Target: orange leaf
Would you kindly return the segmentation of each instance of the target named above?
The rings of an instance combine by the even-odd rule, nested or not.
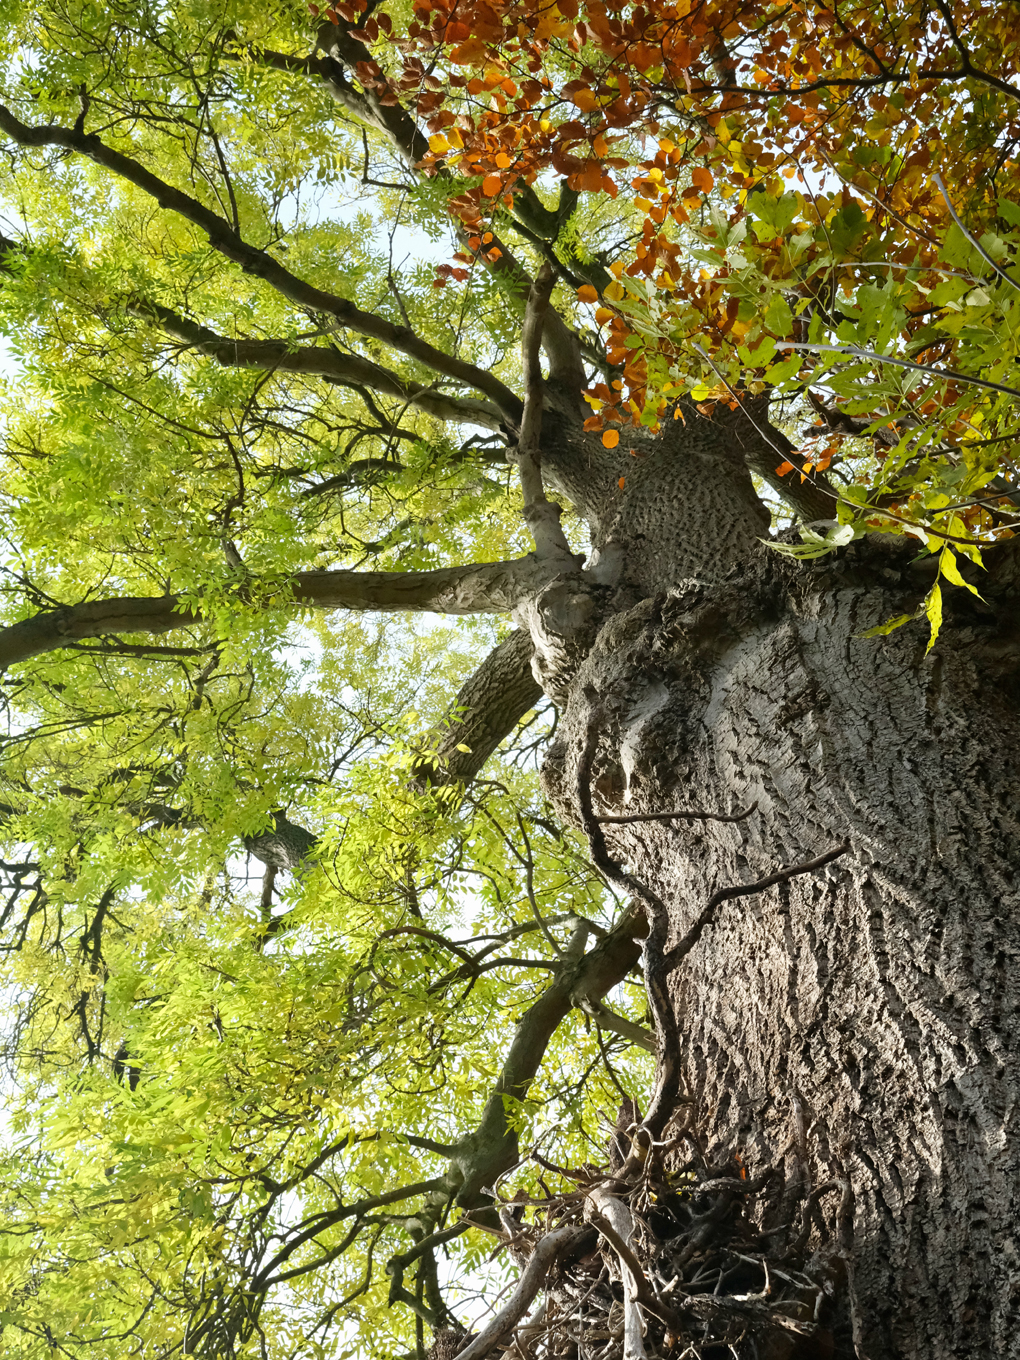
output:
[[[593,431],[601,428],[603,424],[603,418],[599,415],[595,415],[586,419],[583,427],[585,431]]]
[[[605,431],[602,437],[602,443],[607,448],[615,448],[619,442],[619,431],[611,429]]]
[[[777,476],[784,476],[794,470],[794,465],[788,461],[783,461],[775,470]]]
[[[577,296],[582,302],[593,303],[598,300],[598,293],[595,287],[589,284],[584,284],[577,289]]]
[[[693,187],[705,193],[709,192],[712,188],[714,184],[714,179],[710,171],[704,167],[698,166],[693,169],[691,177]]]
[[[575,92],[571,97],[572,102],[583,112],[590,112],[594,110],[598,107],[598,102],[595,95],[592,90],[585,88]]]
[[[501,176],[495,175],[487,175],[483,181],[482,188],[483,194],[489,197],[495,197],[500,191],[502,184]]]
[[[450,59],[454,64],[463,65],[471,65],[478,64],[485,57],[487,50],[486,44],[478,38],[469,38],[468,40],[453,48],[450,53]]]
[[[618,480],[618,486],[620,490],[624,489],[626,480],[624,476],[620,476]]]

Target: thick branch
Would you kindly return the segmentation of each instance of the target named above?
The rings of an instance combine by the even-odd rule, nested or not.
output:
[[[654,1056],[657,1051],[657,1040],[653,1032],[617,1014],[600,1001],[585,999],[579,1008],[601,1028],[616,1033],[630,1042],[644,1049]]]
[[[550,265],[544,263],[529,293],[522,337],[522,354],[525,373],[526,397],[517,450],[517,459],[524,502],[524,517],[532,534],[538,558],[558,563],[561,570],[568,573],[579,570],[580,562],[572,553],[560,524],[561,507],[545,498],[541,471],[541,439],[544,392],[539,353],[554,277]]]
[[[498,431],[504,422],[500,409],[491,402],[450,395],[407,379],[360,356],[343,354],[334,349],[318,346],[295,348],[289,341],[275,340],[231,339],[155,303],[144,300],[132,303],[130,308],[135,314],[157,323],[163,330],[224,367],[239,367],[320,376],[335,384],[356,389],[366,387],[384,395],[395,397],[443,421],[469,423]]]
[[[523,599],[543,588],[556,574],[552,568],[530,556],[524,559],[446,568],[422,572],[312,571],[298,574],[280,584],[281,594],[289,589],[296,604],[309,608],[425,612],[458,614],[510,612]],[[89,638],[119,634],[162,633],[202,622],[202,610],[174,595],[152,597],[93,600],[39,614],[0,630],[0,671],[32,657]]]
[[[615,1250],[619,1261],[621,1277],[625,1283],[623,1360],[642,1360],[646,1354],[643,1342],[644,1328],[638,1303],[665,1321],[672,1331],[680,1332],[680,1323],[675,1313],[659,1299],[642,1269],[634,1249],[634,1220],[627,1205],[611,1193],[607,1187],[601,1186],[592,1191],[587,1215]]]
[[[493,374],[435,348],[405,326],[398,326],[296,276],[265,251],[246,243],[231,225],[194,198],[164,181],[133,159],[106,145],[97,135],[55,125],[33,127],[23,123],[0,104],[0,129],[21,145],[31,147],[56,147],[84,155],[149,195],[163,208],[174,212],[206,233],[212,247],[247,273],[260,278],[298,308],[331,315],[343,325],[359,333],[379,340],[442,374],[462,382],[485,394],[514,425],[523,412],[520,400]]]
[[[543,693],[531,671],[532,640],[527,632],[516,629],[505,641],[493,649],[459,691],[449,710],[449,725],[438,744],[435,754],[417,768],[415,777],[424,784],[467,783],[474,778],[502,740],[510,733],[525,714],[539,702]]]

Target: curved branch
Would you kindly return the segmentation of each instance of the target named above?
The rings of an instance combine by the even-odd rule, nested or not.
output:
[[[282,1277],[274,1277],[274,1273],[294,1252],[328,1228],[351,1217],[360,1217],[372,1210],[445,1189],[445,1182],[440,1178],[433,1178],[366,1198],[350,1205],[346,1205],[314,1215],[310,1225],[285,1243],[251,1281],[252,1290],[264,1289]]]
[[[148,194],[162,208],[172,211],[204,232],[213,248],[251,275],[261,279],[283,297],[303,309],[333,316],[344,327],[378,340],[414,358],[432,370],[465,383],[484,393],[514,425],[522,414],[521,400],[490,372],[441,351],[404,326],[398,326],[360,308],[347,299],[314,286],[294,274],[265,251],[244,241],[231,225],[192,196],[165,182],[132,158],[106,145],[97,135],[56,125],[33,127],[22,122],[7,108],[0,104],[0,129],[21,145],[29,147],[54,147],[81,154]]]
[[[535,1248],[510,1300],[484,1330],[464,1349],[458,1353],[457,1360],[483,1360],[518,1323],[524,1316],[544,1283],[547,1273],[556,1260],[586,1236],[586,1229],[567,1225],[557,1229],[543,1237]]]
[[[498,432],[503,426],[501,411],[492,402],[450,395],[407,379],[361,356],[344,354],[323,346],[296,347],[286,340],[231,339],[147,299],[133,300],[127,309],[138,316],[156,323],[166,332],[222,366],[320,376],[337,385],[358,389],[368,387],[384,395],[395,397],[441,420],[478,425]]]
[[[488,1188],[518,1160],[519,1143],[511,1105],[525,1098],[556,1029],[570,1011],[587,999],[599,1000],[636,966],[641,952],[637,941],[645,929],[640,911],[629,911],[591,951],[575,958],[568,947],[556,978],[521,1017],[499,1076],[490,1093],[477,1128],[458,1143],[451,1160],[451,1169],[460,1182],[456,1201],[466,1209],[486,1204]],[[577,927],[588,934],[587,922]]]
[[[696,945],[707,927],[714,924],[718,909],[724,902],[747,896],[755,895],[772,886],[824,867],[847,853],[852,842],[846,838],[842,843],[815,858],[786,867],[749,884],[732,885],[715,892],[690,929],[663,957],[661,963],[662,976],[666,977],[677,967]]]

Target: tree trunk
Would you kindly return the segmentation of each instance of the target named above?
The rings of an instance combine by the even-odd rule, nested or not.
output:
[[[671,946],[685,934],[714,891],[817,856],[848,837],[851,850],[826,868],[721,906],[715,921],[668,980],[681,1039],[690,1126],[722,1163],[737,1153],[750,1176],[778,1167],[756,1210],[773,1243],[793,1245],[801,1218],[810,1226],[806,1250],[828,1251],[841,1281],[833,1322],[836,1352],[876,1360],[969,1359],[1020,1354],[1016,1134],[1020,1111],[1020,852],[1015,769],[1020,748],[1016,641],[991,589],[987,606],[959,590],[937,646],[926,656],[927,627],[913,623],[886,637],[862,639],[861,632],[915,606],[927,587],[914,543],[873,536],[818,564],[796,564],[752,543],[753,508],[741,524],[733,505],[747,505],[747,484],[714,482],[712,505],[693,506],[690,480],[679,494],[663,459],[633,515],[602,515],[599,548],[620,544],[616,573],[579,663],[554,681],[564,712],[543,772],[548,792],[566,816],[579,821],[578,767],[591,724],[599,731],[590,789],[596,814],[755,810],[741,822],[638,821],[605,827],[610,852],[668,905]],[[809,1211],[807,1195],[829,1181]]]

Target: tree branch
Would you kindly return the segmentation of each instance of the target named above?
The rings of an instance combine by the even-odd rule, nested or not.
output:
[[[133,159],[106,145],[97,135],[55,125],[33,127],[22,122],[0,104],[0,129],[21,145],[29,147],[56,147],[83,155],[151,196],[163,208],[178,214],[204,232],[215,250],[250,274],[263,280],[283,297],[303,309],[330,315],[347,328],[378,340],[406,354],[439,373],[458,380],[485,394],[514,426],[523,414],[520,399],[490,372],[441,351],[404,326],[397,326],[357,307],[354,303],[300,279],[265,251],[246,243],[230,224],[193,197],[164,181]]]
[[[617,1034],[626,1039],[631,1043],[644,1049],[654,1056],[657,1050],[657,1041],[654,1033],[614,1012],[602,1002],[585,998],[580,1004],[580,1009],[593,1020],[599,1027]]]
[[[335,384],[356,389],[367,387],[415,406],[440,420],[475,424],[498,432],[503,426],[503,414],[493,402],[450,395],[407,379],[360,356],[343,354],[334,349],[318,346],[298,348],[284,340],[231,339],[147,299],[137,299],[129,303],[129,311],[160,326],[163,330],[224,367],[238,367],[319,376]]]
[[[517,449],[517,460],[524,502],[524,517],[532,534],[538,558],[558,564],[565,573],[576,573],[580,567],[580,559],[573,554],[560,525],[561,507],[545,498],[541,471],[541,438],[544,392],[539,353],[554,277],[551,267],[544,262],[529,294],[522,335],[522,351],[526,388],[525,402]]]
[[[522,559],[445,568],[420,572],[315,571],[299,573],[280,583],[278,598],[285,599],[287,590],[296,605],[308,608],[424,612],[458,614],[510,612],[523,599],[541,590],[557,574],[553,568],[531,556]],[[89,638],[119,634],[162,633],[200,623],[204,617],[199,607],[170,594],[160,597],[132,597],[90,601],[43,612],[0,630],[0,671],[32,657]]]
[[[250,57],[281,71],[318,76],[335,100],[354,117],[382,132],[410,169],[416,172],[429,151],[428,139],[399,102],[384,103],[373,88],[356,89],[349,81],[344,68],[372,62],[371,51],[349,33],[346,23],[335,25],[329,23],[321,25],[317,43],[328,56],[294,56],[266,49],[250,49]],[[553,309],[548,316],[541,341],[550,363],[550,381],[580,408],[584,377],[581,359],[582,341]],[[501,281],[511,295],[523,299],[533,280],[502,239],[496,235],[485,253],[477,256],[486,269]],[[576,204],[576,194],[561,189],[560,204],[554,213],[544,207],[531,186],[522,185],[514,190],[515,205],[533,219],[540,210],[547,230],[559,230]],[[458,224],[461,245],[467,248],[471,233]],[[454,178],[441,168],[435,172],[452,183]],[[494,261],[491,257],[493,244],[499,248]]]
[[[555,980],[521,1017],[499,1077],[489,1095],[477,1128],[456,1145],[450,1167],[459,1182],[457,1202],[467,1209],[485,1204],[489,1187],[519,1159],[519,1140],[513,1121],[513,1104],[525,1098],[556,1029],[572,1008],[586,999],[599,999],[625,978],[641,957],[637,941],[645,928],[640,913],[629,911],[593,949],[577,958],[572,957],[569,944]],[[584,921],[577,927],[587,935],[589,927]]]
[[[510,1300],[480,1335],[458,1354],[457,1360],[483,1360],[518,1323],[524,1316],[544,1283],[547,1273],[557,1259],[585,1237],[586,1229],[567,1225],[545,1235],[536,1246]]]
[[[311,1224],[286,1242],[252,1280],[251,1287],[255,1290],[263,1289],[276,1282],[273,1272],[304,1244],[312,1240],[327,1228],[352,1217],[359,1217],[373,1210],[415,1197],[446,1189],[443,1179],[433,1178],[367,1198],[350,1205],[344,1205],[315,1215]]]
[[[434,753],[415,768],[415,779],[421,784],[468,783],[475,777],[499,744],[542,698],[542,690],[531,672],[532,639],[526,631],[516,629],[507,639],[492,650],[461,688],[448,711],[448,722]]]
[[[663,977],[668,976],[694,948],[706,928],[713,923],[719,907],[726,901],[759,893],[774,885],[825,866],[845,854],[851,848],[848,838],[834,848],[815,858],[782,869],[750,884],[729,886],[714,893],[694,924],[681,940],[664,955],[662,962]]]

